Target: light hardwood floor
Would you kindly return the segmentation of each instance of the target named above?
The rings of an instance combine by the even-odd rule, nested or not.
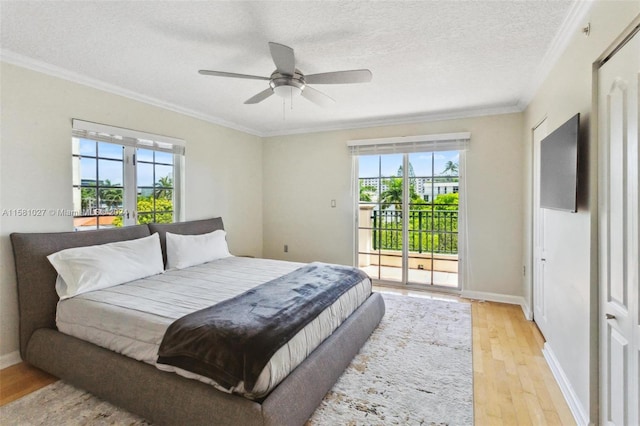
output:
[[[489,302],[467,301],[452,296],[420,292],[379,289],[378,290],[446,300],[455,300],[472,304],[474,395],[475,424],[479,426],[490,425],[576,425],[574,420],[557,384],[541,352],[544,340],[534,323],[525,320],[520,306]],[[10,402],[53,382],[56,378],[22,363],[0,370],[0,406]]]

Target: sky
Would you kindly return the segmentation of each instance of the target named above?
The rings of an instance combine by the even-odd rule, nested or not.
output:
[[[98,169],[100,176],[96,177],[96,159],[87,157],[91,156],[96,157],[96,146],[95,141],[90,140],[80,139],[78,154],[82,155],[80,169],[80,178],[104,181],[108,180],[115,186],[121,186],[123,182],[123,163],[119,161],[111,161],[107,159],[99,159]],[[153,161],[153,151],[144,149],[137,149],[137,186],[153,186],[154,182],[153,177],[153,164],[146,164],[140,161]],[[102,142],[98,142],[98,148],[100,158],[118,159],[122,159],[123,152],[122,146],[114,144]],[[159,178],[172,175],[173,167],[164,165],[155,165],[156,183]],[[156,162],[169,163],[173,163],[173,155],[170,153],[160,152],[156,152]]]
[[[432,153],[417,153],[409,154],[409,162],[412,164],[416,177],[438,176],[445,170],[447,161],[459,162],[459,151],[439,151]],[[397,176],[398,168],[402,165],[403,159],[403,154],[392,154],[380,156],[378,155],[366,156],[359,156],[359,177],[379,177],[379,170],[382,177]]]

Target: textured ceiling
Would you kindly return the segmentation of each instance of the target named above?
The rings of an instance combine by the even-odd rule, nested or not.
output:
[[[1,1],[0,6],[2,60],[20,61],[93,82],[125,94],[260,135],[267,135],[361,126],[376,123],[408,122],[439,114],[517,109],[536,77],[536,72],[575,2],[562,0],[547,1],[526,0],[522,1],[437,1],[331,2],[309,1],[286,2],[148,1],[43,1]],[[256,106],[243,104],[246,99],[267,88],[267,81],[234,79],[198,75],[197,70],[204,69],[267,76],[275,69],[267,47],[270,40],[294,48],[299,69],[306,74],[368,67],[373,73],[373,81],[365,84],[313,86],[337,100],[335,104],[323,109],[301,98],[294,98],[292,107],[274,95]]]

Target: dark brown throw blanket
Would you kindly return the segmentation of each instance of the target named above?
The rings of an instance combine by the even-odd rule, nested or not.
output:
[[[356,268],[318,263],[312,263],[283,276],[254,288],[238,296],[180,318],[170,325],[159,348],[158,363],[172,365],[212,379],[229,390],[243,381],[245,390],[251,392],[261,372],[275,352],[348,290],[367,277],[365,273]]]

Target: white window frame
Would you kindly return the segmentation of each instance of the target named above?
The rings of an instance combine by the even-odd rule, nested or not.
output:
[[[154,151],[173,153],[173,222],[180,221],[184,219],[184,200],[183,193],[185,141],[181,139],[123,128],[80,120],[72,119],[72,138],[79,138],[118,145],[123,147],[123,207],[124,211],[123,220],[123,227],[137,224],[137,173],[136,150],[139,148]]]
[[[347,144],[352,157],[352,187],[354,210],[353,246],[354,250],[353,265],[358,267],[358,233],[359,229],[358,210],[359,166],[359,155],[366,155],[405,154],[403,158],[403,169],[408,170],[408,154],[422,152],[453,151],[459,151],[459,183],[458,190],[460,194],[459,207],[460,221],[458,227],[458,261],[460,266],[458,276],[458,289],[450,291],[459,292],[467,287],[467,281],[469,274],[469,262],[467,258],[468,248],[468,228],[466,174],[466,151],[470,150],[471,132],[466,132],[382,138],[349,140]],[[402,282],[407,283],[405,247],[403,250],[403,273]],[[403,193],[408,193],[409,183],[405,178]],[[408,241],[408,231],[405,225],[403,240]],[[441,290],[448,291],[445,287],[436,286]],[[407,205],[404,210],[408,210]]]

